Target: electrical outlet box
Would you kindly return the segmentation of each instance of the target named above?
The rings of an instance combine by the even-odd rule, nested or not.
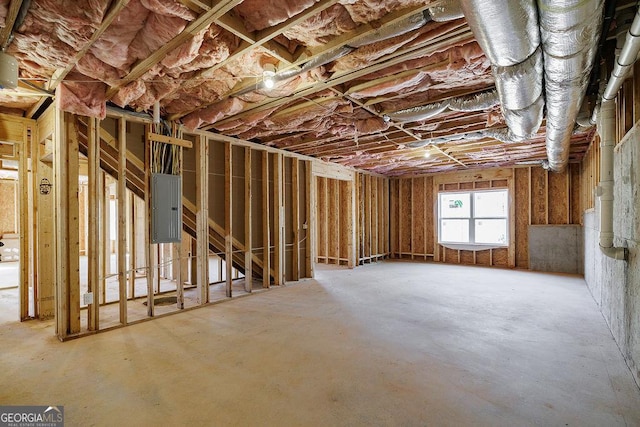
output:
[[[93,297],[93,293],[91,292],[81,295],[83,296],[83,303],[84,305],[88,305],[93,304],[94,299]]]

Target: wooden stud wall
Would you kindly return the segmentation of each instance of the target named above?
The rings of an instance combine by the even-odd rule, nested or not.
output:
[[[395,258],[425,260],[450,263],[528,268],[528,226],[538,224],[580,224],[583,193],[581,189],[580,164],[570,164],[566,171],[560,174],[552,173],[538,167],[512,168],[394,179],[390,181],[391,193],[390,207],[391,231],[391,256]],[[459,191],[492,188],[504,188],[510,191],[510,242],[508,247],[474,251],[451,249],[437,244],[437,196],[439,191]]]
[[[356,173],[356,198],[357,216],[354,223],[357,231],[358,264],[370,263],[389,257],[389,202],[389,179],[362,173]]]
[[[226,269],[227,295],[231,295],[231,281],[242,277],[239,271],[250,265],[244,291],[252,291],[252,279],[265,275],[262,286],[313,276],[315,212],[317,206],[314,167],[316,161],[296,155],[227,139],[221,141],[211,134],[199,133],[184,136],[193,146],[185,161],[192,168],[183,175],[183,204],[190,218],[184,222],[186,240],[181,245],[151,245],[149,238],[148,146],[144,136],[148,122],[123,115],[112,115],[101,121],[59,112],[52,106],[38,121],[24,120],[30,127],[9,127],[7,131],[20,136],[20,143],[40,134],[39,143],[12,150],[12,155],[21,156],[26,177],[27,157],[35,158],[32,178],[20,180],[31,185],[22,203],[32,222],[35,259],[32,274],[21,275],[34,283],[35,313],[41,313],[43,318],[56,316],[57,337],[64,339],[136,322],[142,319],[128,302],[134,298],[146,298],[148,318],[155,315],[154,298],[165,291],[166,279],[178,280],[173,292],[180,296],[184,281],[191,286],[202,282],[199,304],[207,304],[209,278],[206,269],[210,251],[217,248],[230,261]],[[351,181],[336,181],[332,195],[335,205],[346,204],[341,223],[336,223],[348,233],[338,238],[334,251],[347,259],[347,265],[355,265],[355,226],[347,219],[355,210],[353,172],[337,166],[338,178],[350,177]],[[89,264],[87,292],[93,294],[93,303],[83,304],[79,278],[80,240]],[[53,183],[53,194],[46,197],[37,193],[38,184],[44,177]],[[78,175],[90,175],[86,188],[88,197],[78,198]],[[136,293],[136,272],[146,274],[147,290]],[[24,285],[22,319],[29,316],[29,287]],[[113,272],[108,261],[112,254],[117,254],[117,269]],[[116,282],[116,294],[107,292],[107,281]],[[119,205],[113,218],[109,207],[114,201]],[[184,301],[178,296],[177,309],[183,308]],[[110,309],[110,315],[100,315],[103,309]],[[222,242],[215,241],[215,236],[221,236]],[[190,250],[193,263],[189,269]]]

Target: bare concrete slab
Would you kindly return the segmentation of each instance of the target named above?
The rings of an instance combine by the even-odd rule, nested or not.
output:
[[[5,323],[0,330],[0,404],[64,404],[68,425],[452,425],[507,426],[547,425],[592,426],[640,425],[640,393],[581,277],[496,269],[401,262],[385,262],[355,269],[318,267],[317,279],[64,343],[55,340],[50,322]]]

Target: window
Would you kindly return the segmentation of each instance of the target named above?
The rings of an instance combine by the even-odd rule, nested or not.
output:
[[[455,192],[439,193],[438,215],[439,223],[439,243],[445,245],[449,244],[460,245],[479,245],[495,247],[508,245],[508,190],[491,190],[489,191]]]

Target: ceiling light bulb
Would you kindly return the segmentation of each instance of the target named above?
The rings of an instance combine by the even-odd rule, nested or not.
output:
[[[432,154],[428,151],[425,151],[424,156],[424,158],[429,158],[431,155]]]
[[[276,67],[272,64],[266,64],[263,69],[263,75],[262,75],[265,88],[270,89],[274,87],[275,83]]]
[[[263,80],[265,88],[270,89],[274,88],[275,82],[272,76],[266,76],[268,77],[264,77]]]

